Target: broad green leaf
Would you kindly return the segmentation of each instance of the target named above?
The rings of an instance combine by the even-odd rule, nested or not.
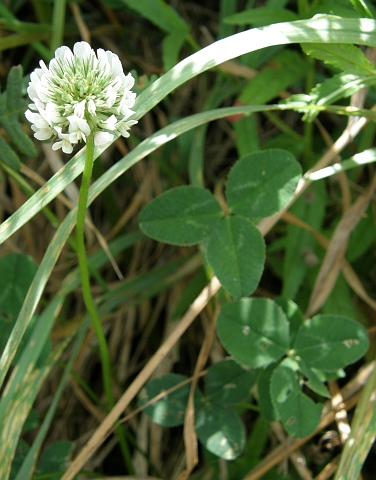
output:
[[[278,419],[278,416],[272,402],[270,387],[271,378],[275,370],[279,364],[273,363],[262,369],[261,369],[257,383],[258,400],[261,412],[265,418],[269,421],[274,421]]]
[[[307,274],[315,265],[318,261],[315,249],[317,242],[312,233],[297,225],[288,224],[286,228],[285,245],[285,253],[283,257],[283,279],[282,296],[295,300],[297,294],[301,293],[303,283]],[[319,231],[326,214],[327,194],[325,186],[323,182],[314,182],[298,200],[294,202],[290,209],[293,214],[313,228]]]
[[[6,99],[8,111],[20,112],[25,110],[25,103],[22,97],[22,87],[23,71],[22,66],[19,65],[10,69],[7,79]]]
[[[229,208],[231,212],[248,218],[257,218],[269,216],[285,207],[291,201],[301,175],[301,167],[290,152],[278,149],[270,149],[272,150],[253,152],[239,160],[230,171],[227,185],[226,194]]]
[[[28,135],[19,121],[20,116],[25,120],[23,115],[26,108],[25,102],[23,98],[22,87],[22,66],[11,68],[7,78],[7,90],[0,95],[0,124],[6,133],[9,140],[10,144],[0,135],[0,160],[10,167],[16,170],[20,169],[20,160],[17,154],[12,147],[12,143],[18,150],[18,151],[28,157],[35,157],[37,153],[33,142]]]
[[[297,20],[298,18],[297,14],[288,9],[280,8],[261,7],[257,8],[254,8],[237,13],[227,17],[223,20],[226,24],[235,25],[265,25],[280,22]]]
[[[39,417],[37,412],[33,409],[29,412],[28,416],[25,421],[22,432],[23,433],[27,432],[27,431],[35,429],[40,423]]]
[[[205,403],[201,408],[196,411],[196,418],[195,425],[198,438],[205,448],[217,456],[226,460],[233,460],[241,454],[244,448],[245,442],[245,431],[243,423],[237,413],[230,407],[226,408],[216,404]]]
[[[350,262],[352,262],[358,259],[368,251],[366,250],[372,249],[376,242],[376,231],[374,227],[374,220],[371,207],[367,211],[363,216],[351,234],[350,237],[347,250],[346,257]]]
[[[314,403],[312,399],[301,392],[296,371],[296,364],[288,358],[283,361],[274,371],[271,378],[270,390],[273,404],[278,416],[287,432],[294,438],[304,437],[312,433],[319,424],[323,405]]]
[[[302,45],[302,49],[306,54],[333,66],[347,73],[362,75],[376,75],[376,68],[365,56],[362,50],[358,46],[341,43],[339,44],[321,44],[311,43],[306,45]]]
[[[37,153],[33,142],[25,132],[23,126],[19,123],[18,119],[18,115],[8,115],[7,122],[4,121],[3,124],[4,129],[10,139],[20,152],[27,157],[36,157]]]
[[[281,297],[276,297],[274,300],[282,309],[285,314],[288,321],[290,325],[290,344],[292,344],[300,327],[304,324],[305,319],[303,314],[297,305],[292,300]]]
[[[229,405],[234,405],[248,398],[252,388],[256,380],[258,372],[242,366],[230,359],[226,359],[213,364],[209,369],[205,377],[205,392],[210,402],[221,404],[224,406]]]
[[[158,400],[151,405],[145,408],[145,413],[155,422],[160,425],[167,427],[172,427],[184,424],[185,412],[191,385],[187,383]],[[165,391],[176,386],[188,378],[183,375],[177,374],[168,374],[153,380],[146,385],[141,391],[139,395],[139,404],[142,406],[155,397]]]
[[[180,51],[187,37],[188,29],[183,30],[176,30],[166,35],[162,42],[162,56],[164,69],[167,71],[171,69],[177,62]]]
[[[255,115],[251,115],[232,122],[232,127],[235,133],[236,145],[237,152],[240,158],[247,155],[252,152],[260,150],[259,137],[259,133],[257,127],[257,120]]]
[[[306,321],[299,331],[295,340],[294,349],[297,356],[299,356],[306,365],[320,370],[331,371],[342,368],[349,364],[353,363],[364,355],[368,349],[369,343],[367,331],[361,324],[347,317],[336,315],[318,315]]]
[[[252,78],[248,82],[246,86],[243,90],[239,98],[243,104],[261,104],[269,102],[278,97],[280,92],[299,82],[306,74],[310,66],[307,58],[295,51],[288,50],[284,50],[276,54],[270,63]]]
[[[222,309],[217,320],[217,333],[223,345],[238,363],[247,365],[256,368],[265,366],[279,359],[289,351],[289,324],[281,308],[273,300],[262,298],[244,298],[225,305]]]
[[[30,449],[29,445],[24,441],[25,440],[20,439],[15,450],[14,457],[12,462],[10,476],[9,475],[9,480],[14,480],[18,471],[22,464]]]
[[[0,138],[0,145],[1,155],[0,159],[3,163],[11,168],[17,170],[20,168],[21,164],[20,160],[17,155],[4,139],[1,135]]]
[[[362,311],[353,299],[352,289],[350,287],[342,272],[340,272],[335,284],[321,309],[321,314],[327,314],[331,315],[333,311],[338,315],[342,315],[349,318],[364,318]]]
[[[234,297],[244,297],[250,295],[257,287],[263,271],[265,259],[265,244],[261,233],[251,222],[246,219],[235,216],[229,216],[222,219],[219,225],[213,232],[206,244],[206,257],[208,262],[225,289]]]
[[[181,29],[187,29],[188,27],[182,17],[178,14],[176,10],[166,3],[165,0],[118,0],[131,9],[135,11],[141,16],[145,18],[162,30],[168,33]]]
[[[190,186],[182,186],[168,190],[145,206],[142,210],[139,216],[140,228],[147,235],[156,240],[177,245],[193,245],[206,239],[217,226],[222,216],[222,211],[220,205],[212,194],[207,190],[200,187]]]
[[[70,460],[74,444],[73,442],[67,441],[57,441],[48,446],[44,452],[39,464],[37,471],[37,475],[44,476],[48,476],[48,480],[60,480],[62,473],[66,471],[68,464]]]
[[[19,312],[31,283],[37,270],[37,266],[31,256],[23,254],[10,253],[0,258],[0,312],[1,312],[9,316],[16,316]]]

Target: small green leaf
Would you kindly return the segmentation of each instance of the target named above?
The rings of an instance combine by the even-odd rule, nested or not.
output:
[[[307,57],[296,51],[288,50],[284,49],[275,55],[272,62],[262,68],[255,76],[248,80],[246,85],[238,99],[244,104],[265,104],[270,102],[278,96],[280,92],[287,89],[291,86],[297,84],[301,78],[305,76],[310,66]],[[283,72],[283,75],[278,73]]]
[[[233,460],[241,454],[245,445],[245,431],[243,423],[237,413],[231,408],[226,408],[216,404],[206,404],[196,412],[196,420],[195,424],[198,437],[201,443],[211,452],[215,455],[226,460]]]
[[[294,346],[295,352],[307,366],[326,371],[330,371],[337,370],[355,362],[365,354],[369,345],[368,335],[366,330],[361,324],[347,317],[336,315],[318,315],[305,322],[298,332]]]
[[[324,382],[316,370],[308,367],[301,361],[299,361],[299,366],[301,370],[308,379],[306,383],[309,388],[316,393],[323,396],[327,398],[331,397],[330,393]]]
[[[1,312],[9,316],[17,316],[19,312],[31,283],[37,270],[37,266],[31,256],[20,254],[13,254],[7,254],[0,258],[0,312]]]
[[[172,427],[184,424],[185,413],[190,389],[190,384],[186,384],[158,400],[151,405],[145,408],[145,413],[157,424],[167,427]],[[155,397],[165,391],[176,386],[188,378],[183,375],[177,374],[167,374],[149,382],[141,391],[139,397],[139,404],[142,406]]]
[[[180,51],[185,41],[188,34],[188,28],[183,29],[179,29],[171,31],[168,35],[166,35],[162,42],[162,54],[164,70],[167,71],[174,67],[178,61]]]
[[[30,447],[24,440],[20,439],[19,438],[12,463],[11,470],[9,478],[12,480],[17,477],[16,476],[18,471],[21,467],[30,449]]]
[[[262,25],[266,25],[279,22],[298,20],[297,14],[288,9],[282,8],[260,7],[258,8],[252,8],[229,16],[224,19],[224,23],[232,25],[252,25],[257,24],[258,26]]]
[[[74,446],[73,442],[67,441],[59,441],[55,442],[48,446],[44,452],[38,467],[38,475],[44,475],[51,474],[47,476],[49,480],[58,480],[61,478],[61,474],[66,471],[71,455]],[[60,472],[60,474],[51,475],[58,472]]]
[[[318,425],[320,421],[322,409],[322,405],[314,403],[312,399],[302,393],[300,389],[296,371],[296,362],[293,361],[287,357],[272,373],[270,388],[272,400],[275,409],[286,430],[292,437],[297,438],[304,437],[312,433]]]
[[[298,331],[305,321],[303,314],[297,305],[292,300],[281,297],[274,298],[274,300],[282,309],[286,316],[290,324],[290,340],[292,344],[294,340]]]
[[[21,153],[28,157],[35,157],[37,154],[33,141],[27,135],[22,126],[18,121],[17,115],[9,115],[7,121],[3,122],[3,126],[9,138]]]
[[[347,73],[362,75],[375,75],[376,71],[375,67],[365,56],[362,50],[358,47],[354,45],[341,43],[337,44],[322,43],[322,44],[310,43],[302,46],[302,49],[306,54],[333,66]]]
[[[376,84],[376,71],[374,75],[361,75],[342,72],[327,79],[314,87],[306,98],[307,103],[307,107],[302,107],[299,111],[305,112],[303,120],[311,122],[315,119],[320,112],[320,110],[311,107],[308,105],[318,105],[323,106],[332,104],[343,98],[347,98],[363,88]],[[287,101],[287,103],[293,101],[295,96],[291,96]]]
[[[190,186],[182,186],[168,190],[145,206],[142,210],[139,217],[140,227],[145,234],[156,240],[176,245],[192,245],[200,242],[206,239],[217,226],[222,216],[222,211],[220,205],[212,194],[207,190],[200,187]]]
[[[257,287],[263,271],[265,259],[265,244],[262,235],[258,229],[248,219],[233,216],[223,218],[216,230],[211,235],[206,245],[206,257],[208,262],[225,289],[233,296],[238,297],[244,297],[250,295]]]
[[[289,349],[289,324],[281,308],[273,300],[262,298],[244,298],[225,305],[222,309],[217,320],[217,333],[223,345],[238,363],[247,365],[256,368],[265,366],[280,359]]]
[[[27,417],[23,426],[22,433],[24,433],[34,429],[40,424],[38,414],[35,409],[31,409]]]
[[[19,65],[11,68],[8,75],[7,80],[6,98],[7,102],[7,110],[20,113],[25,110],[25,103],[22,97],[22,83],[23,71],[22,66]]]
[[[229,174],[227,185],[227,196],[229,208],[232,213],[248,218],[260,218],[271,215],[280,210],[288,204],[292,198],[301,175],[301,167],[290,152],[278,149],[272,149],[264,151],[253,152],[236,162]]]
[[[258,399],[259,404],[261,412],[265,418],[269,421],[273,421],[278,420],[278,416],[272,402],[270,388],[271,378],[278,365],[279,364],[273,363],[262,369],[261,369],[257,383]]]
[[[1,135],[0,138],[0,160],[6,165],[13,169],[18,170],[20,169],[21,163],[19,158],[12,148],[11,148]]]
[[[209,369],[205,379],[205,391],[208,398],[211,402],[226,405],[234,405],[248,398],[252,388],[256,380],[258,372],[242,366],[230,359],[226,359],[213,364]]]

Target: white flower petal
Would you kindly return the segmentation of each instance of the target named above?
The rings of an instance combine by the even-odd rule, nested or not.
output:
[[[88,102],[88,111],[91,115],[95,116],[96,114],[96,106],[94,101],[90,99]]]
[[[47,129],[38,129],[38,131],[34,133],[34,137],[39,140],[44,141],[42,140],[47,140],[51,139],[54,135],[54,131],[51,129]]]
[[[114,130],[116,127],[117,121],[118,121],[115,115],[111,115],[107,120],[100,122],[100,127],[106,129],[110,130]]]
[[[86,101],[85,99],[80,102],[74,107],[74,114],[79,117],[82,118],[84,118],[85,112]]]
[[[90,134],[90,128],[86,120],[74,115],[68,117],[69,125],[69,132],[72,133],[81,133],[87,136]]]
[[[114,137],[115,136],[107,132],[99,132],[95,134],[94,139],[94,144],[97,146],[102,146],[111,143]]]
[[[78,58],[84,61],[89,61],[92,56],[94,53],[92,49],[88,43],[84,41],[82,41],[76,43],[73,48],[74,55]]]

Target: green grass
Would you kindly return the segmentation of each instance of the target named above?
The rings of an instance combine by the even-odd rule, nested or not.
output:
[[[127,0],[79,3],[74,15],[68,1],[37,1],[0,4],[0,23],[5,33],[0,39],[1,62],[0,134],[21,165],[0,161],[1,179],[0,225],[1,261],[11,253],[20,255],[19,263],[3,267],[0,301],[0,348],[4,351],[0,361],[0,434],[2,446],[0,477],[5,479],[74,478],[80,469],[92,478],[116,475],[177,479],[186,467],[193,479],[309,478],[292,452],[300,448],[312,478],[331,467],[335,479],[371,479],[376,459],[369,453],[375,433],[374,384],[375,201],[369,186],[374,184],[375,138],[375,76],[370,65],[357,60],[368,72],[353,71],[348,63],[333,66],[329,58],[337,43],[361,45],[369,58],[376,47],[374,9],[370,1],[324,1],[319,13],[315,1],[283,2],[264,1],[256,23],[242,19],[237,1],[181,2]],[[220,460],[199,444],[199,461],[195,465],[195,430],[189,415],[183,428],[167,429],[154,424],[138,407],[137,398],[148,379],[172,372],[199,378],[203,371],[227,355],[210,326],[231,296],[221,288],[205,260],[203,248],[170,246],[148,239],[139,231],[138,216],[143,206],[170,187],[189,184],[206,186],[224,206],[228,171],[240,156],[270,148],[288,149],[303,167],[303,176],[291,205],[273,217],[260,220],[258,224],[267,244],[265,270],[254,296],[275,298],[284,293],[310,316],[318,313],[345,314],[369,328],[370,348],[364,359],[346,370],[347,377],[332,379],[331,394],[341,389],[344,407],[337,419],[329,399],[318,430],[306,439],[290,440],[281,429],[267,421],[256,391],[236,408],[246,426],[245,453],[233,462]],[[80,180],[84,168],[85,150],[78,151],[71,158],[58,152],[64,166],[56,173],[51,149],[34,139],[24,116],[28,76],[43,58],[47,63],[59,45],[72,45],[82,39],[83,25],[90,32],[92,47],[113,50],[121,59],[125,72],[132,71],[138,77],[135,116],[139,121],[128,139],[118,138],[108,149],[95,148],[94,178],[88,194],[89,209],[85,230],[92,293],[104,337],[99,339],[88,323],[82,293],[74,235],[78,202],[66,187]],[[329,429],[343,443],[347,423],[353,429],[345,446],[324,452],[318,447]],[[18,137],[7,134],[15,120],[33,143],[33,151],[21,150]],[[298,44],[326,45],[325,62],[304,52]],[[24,71],[17,92],[6,80],[12,66],[20,64]],[[104,384],[101,373],[101,354],[108,348],[109,358]],[[289,452],[288,476],[283,478],[277,467]],[[333,106],[325,96],[330,88],[338,88]],[[358,98],[354,84],[368,87],[367,95]],[[345,74],[357,77],[342,86],[341,65]],[[292,15],[299,19],[281,26],[277,23]],[[307,94],[320,83],[310,99],[290,95]],[[56,445],[55,453],[43,455],[49,445]],[[303,115],[312,117],[312,123],[303,122]],[[290,12],[275,10],[283,4]],[[314,17],[316,13],[340,15]]]

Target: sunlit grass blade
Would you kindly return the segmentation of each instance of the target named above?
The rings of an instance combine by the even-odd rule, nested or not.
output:
[[[352,480],[358,478],[369,451],[373,445],[376,434],[376,363],[374,362],[373,370],[365,386],[360,400],[357,406],[351,427],[351,433],[344,446],[339,465],[334,480]]]
[[[78,353],[86,334],[89,323],[86,321],[80,328],[71,351],[69,359],[65,366],[64,371],[59,384],[54,394],[53,399],[45,416],[31,447],[22,464],[14,480],[25,480],[35,468],[36,463],[39,451],[51,424],[63,392],[70,378],[71,370]]]

